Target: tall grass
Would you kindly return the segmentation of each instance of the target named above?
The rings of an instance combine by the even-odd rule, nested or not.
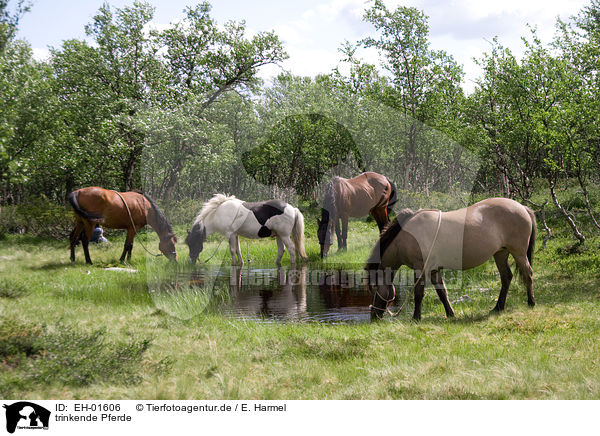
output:
[[[535,254],[534,279],[537,307],[527,307],[525,290],[519,280],[514,280],[508,295],[506,312],[500,315],[488,314],[501,287],[492,261],[463,276],[450,291],[457,318],[447,319],[434,291],[427,288],[421,323],[411,322],[409,313],[374,324],[344,325],[258,323],[229,319],[205,308],[229,297],[228,289],[216,289],[212,295],[166,279],[190,272],[185,245],[178,246],[180,263],[175,268],[162,258],[151,258],[135,243],[129,271],[104,269],[116,265],[122,249],[123,235],[111,236],[112,246],[90,248],[94,266],[85,265],[79,248],[76,264],[69,264],[67,242],[12,234],[0,241],[0,387],[0,395],[27,398],[144,398],[351,399],[366,398],[409,399],[600,398],[600,293],[600,239],[586,226],[589,236],[585,251],[565,255],[564,247],[570,245],[570,234],[550,212],[548,217],[556,236],[543,250],[539,243]],[[307,218],[307,248],[310,269],[361,268],[378,234],[373,222],[351,221],[348,252],[332,255],[321,263],[314,222]],[[274,268],[275,240],[242,241],[242,253],[249,267]],[[226,242],[208,264],[214,266],[231,264]],[[156,249],[158,238],[151,232],[141,236],[150,250]],[[201,257],[205,259],[218,246],[218,236],[209,241]],[[177,234],[185,235],[185,226],[176,226]],[[65,373],[66,366],[78,369]]]

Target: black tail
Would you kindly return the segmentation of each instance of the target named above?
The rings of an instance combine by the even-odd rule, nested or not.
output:
[[[73,191],[67,195],[67,199],[73,208],[75,212],[80,216],[90,221],[97,222],[103,222],[103,217],[99,215],[87,212],[81,208],[78,202],[78,195],[77,191]]]
[[[393,210],[393,207],[398,200],[397,195],[396,188],[394,184],[388,179],[387,179],[390,184],[391,188],[391,191],[390,196],[388,201],[387,210],[388,218]]]
[[[537,222],[536,218],[535,213],[532,209],[528,208],[527,207],[527,211],[530,216],[532,223],[532,227],[528,246],[527,253],[527,258],[531,266],[533,263],[533,255],[535,247],[536,240],[537,234]]]

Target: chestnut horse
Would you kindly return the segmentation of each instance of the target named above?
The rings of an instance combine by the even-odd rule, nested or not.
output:
[[[509,254],[513,256],[526,286],[529,306],[535,305],[531,267],[537,229],[535,214],[531,209],[507,198],[490,198],[462,209],[446,212],[435,210],[422,210],[415,212],[408,209],[399,212],[397,217],[382,233],[371,254],[366,267],[369,287],[374,296],[371,308],[371,318],[380,318],[387,310],[387,306],[395,300],[394,276],[401,265],[406,265],[415,271],[414,299],[415,303],[413,318],[418,321],[421,317],[421,307],[426,280],[432,282],[449,318],[454,316],[454,311],[450,303],[441,272],[443,268],[458,270],[466,270],[481,265],[493,256],[501,278],[501,290],[494,311],[503,311],[512,276],[508,261]]]
[[[328,186],[323,204],[321,220],[317,220],[318,224],[318,237],[321,249],[321,258],[327,256],[330,247],[333,243],[333,234],[335,230],[338,243],[338,251],[347,249],[347,237],[348,217],[362,218],[370,213],[376,221],[380,232],[389,221],[389,217],[393,204],[397,201],[395,187],[385,176],[372,172],[366,172],[350,179],[339,177],[334,177]],[[341,220],[341,227],[337,221]]]
[[[127,254],[127,260],[131,259],[133,240],[139,230],[148,223],[158,234],[160,239],[159,246],[160,251],[169,259],[176,260],[176,244],[177,240],[171,225],[163,213],[150,196],[140,191],[119,192],[98,187],[86,187],[70,193],[67,198],[74,210],[76,217],[75,227],[70,236],[71,262],[75,261],[75,245],[81,239],[86,263],[92,264],[89,254],[88,246],[89,240],[97,224],[101,224],[105,227],[128,230],[123,252],[119,261],[123,263]]]

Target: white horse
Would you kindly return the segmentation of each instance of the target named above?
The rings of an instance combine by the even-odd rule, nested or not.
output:
[[[233,266],[243,265],[238,235],[248,238],[255,239],[273,236],[277,237],[278,251],[276,263],[279,267],[286,247],[289,251],[291,264],[295,263],[297,253],[303,260],[307,258],[304,246],[304,219],[302,213],[296,208],[280,200],[271,200],[254,203],[243,202],[234,196],[226,196],[222,194],[217,194],[206,202],[193,224],[191,231],[189,231],[185,241],[189,248],[189,259],[194,264],[203,248],[204,242],[210,234],[217,232],[223,234],[229,241]]]

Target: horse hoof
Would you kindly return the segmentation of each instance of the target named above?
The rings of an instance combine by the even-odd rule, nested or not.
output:
[[[535,301],[528,301],[528,305],[531,307],[534,307],[536,305]]]

